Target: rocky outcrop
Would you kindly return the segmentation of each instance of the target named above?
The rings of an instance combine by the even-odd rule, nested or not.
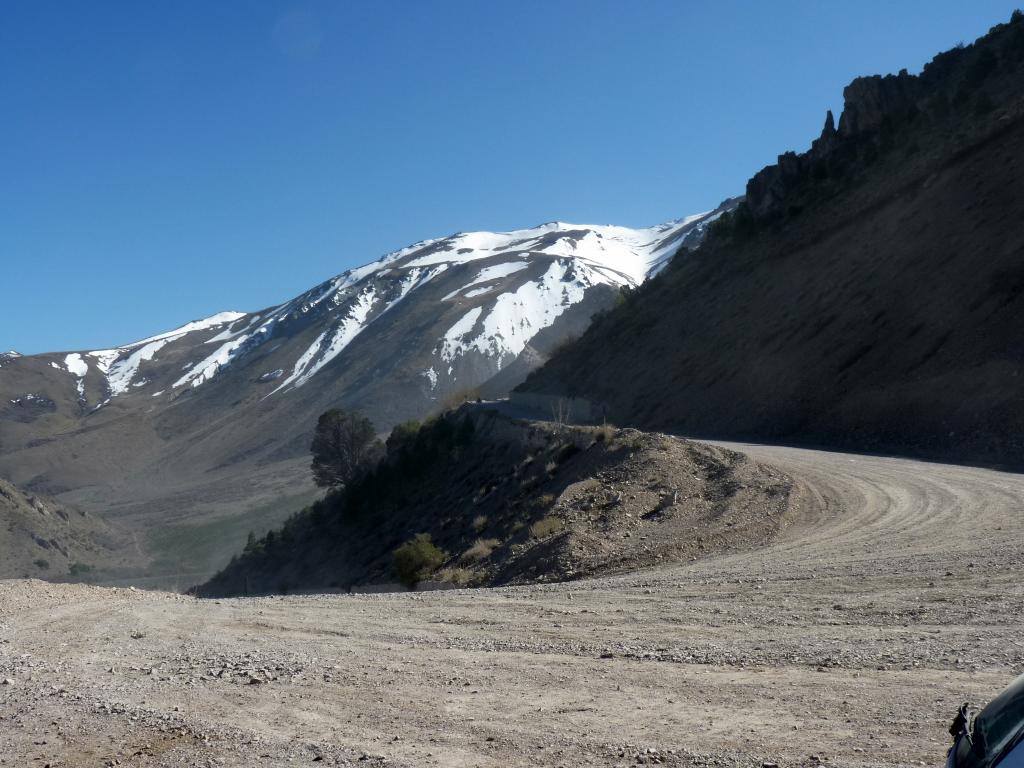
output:
[[[746,202],[748,207],[755,216],[764,217],[783,210],[789,191],[800,183],[807,173],[813,163],[822,161],[830,156],[840,142],[832,112],[828,110],[825,123],[820,137],[812,143],[811,151],[801,155],[791,151],[778,156],[778,164],[764,168],[748,181],[746,189]]]
[[[822,134],[804,154],[789,152],[779,156],[777,164],[766,167],[749,179],[746,191],[747,206],[755,218],[777,218],[802,209],[804,190],[814,186],[816,198],[822,196],[820,187],[855,174],[897,144],[910,145],[916,137],[956,119],[959,134],[976,139],[995,129],[1006,114],[1020,112],[1019,81],[1014,75],[1024,62],[1024,17],[1017,11],[1008,23],[999,25],[973,44],[937,55],[917,77],[904,69],[895,75],[859,77],[844,89],[844,106],[837,129],[832,113],[828,112]],[[1005,106],[998,114],[993,114],[995,102]],[[965,113],[973,118],[966,126],[963,119]]]
[[[849,139],[868,132],[878,130],[885,121],[895,116],[903,117],[914,109],[920,97],[920,78],[910,75],[905,68],[896,75],[860,77],[854,80],[844,90],[844,108],[840,121],[838,133],[841,138]]]

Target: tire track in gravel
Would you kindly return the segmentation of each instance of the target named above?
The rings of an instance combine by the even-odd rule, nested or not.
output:
[[[821,501],[818,518],[812,523],[790,529],[768,548],[767,556],[794,564],[825,557],[834,562],[866,559],[881,560],[905,554],[922,555],[959,554],[1011,548],[1018,551],[1024,542],[1024,475],[896,458],[836,453],[796,448],[735,443],[714,443],[778,466],[811,488]],[[738,554],[738,561],[761,553]]]

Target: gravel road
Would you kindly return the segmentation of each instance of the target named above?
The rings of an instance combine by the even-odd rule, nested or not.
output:
[[[203,601],[172,594],[22,581],[0,582],[0,766],[268,766],[313,764],[423,766],[593,766],[939,765],[947,747],[946,727],[961,700],[986,701],[1024,667],[1024,476],[974,468],[785,448],[723,444],[780,467],[798,480],[803,514],[765,548],[615,578],[519,588],[404,594],[299,596]]]

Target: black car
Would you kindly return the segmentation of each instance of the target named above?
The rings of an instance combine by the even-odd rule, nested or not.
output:
[[[1024,768],[1024,674],[1018,677],[1001,693],[979,712],[968,704],[963,704],[950,730],[955,740],[948,756],[946,768]]]

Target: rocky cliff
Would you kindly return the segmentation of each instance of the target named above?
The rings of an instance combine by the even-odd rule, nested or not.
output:
[[[911,134],[920,134],[944,128],[955,129],[959,143],[968,144],[979,140],[997,124],[1021,113],[1018,69],[1024,57],[1024,28],[1018,11],[1009,23],[995,26],[988,35],[969,46],[961,46],[940,54],[924,66],[920,75],[910,75],[905,68],[895,75],[859,77],[844,88],[844,108],[837,128],[830,110],[821,134],[806,153],[787,152],[779,156],[777,164],[766,167],[749,180],[745,194],[750,211],[757,217],[780,218],[801,205],[804,196],[827,194],[843,179],[863,173],[881,154]]]
[[[973,44],[937,56],[921,73],[856,79],[846,90],[846,107],[836,128],[832,119],[807,153],[786,155],[749,181],[746,203],[716,224],[702,248],[638,290],[526,381],[523,391],[582,397],[613,422],[695,435],[820,444],[1015,465],[1024,464],[1024,202],[1024,20],[1017,14]]]

